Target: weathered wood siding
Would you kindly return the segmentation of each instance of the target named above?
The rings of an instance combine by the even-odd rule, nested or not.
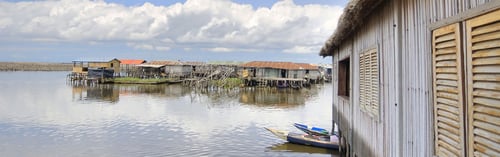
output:
[[[192,71],[192,67],[188,65],[168,65],[166,66],[165,67],[165,73],[170,76],[185,76],[190,75]]]
[[[467,0],[463,1],[449,0],[404,0],[402,1],[385,1],[367,17],[363,24],[350,39],[344,40],[338,51],[333,54],[333,83],[336,88],[338,81],[338,62],[348,57],[350,58],[350,97],[338,96],[338,88],[333,89],[333,117],[350,148],[351,155],[364,156],[435,156],[433,107],[431,28],[433,24],[443,26],[453,23],[451,19],[465,20],[456,16],[462,16],[472,9],[487,6],[490,0]],[[359,104],[360,100],[359,93],[359,54],[375,47],[378,51],[380,84],[379,91],[379,116],[371,116],[360,109]]]

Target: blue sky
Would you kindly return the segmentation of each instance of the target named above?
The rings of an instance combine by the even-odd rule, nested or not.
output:
[[[123,1],[119,0],[97,1],[76,0],[48,1],[0,1],[0,61],[43,62],[69,62],[76,59],[120,58],[127,59],[204,61],[251,61],[255,60],[305,62],[312,63],[329,63],[332,59],[318,56],[319,49],[335,29],[337,21],[347,0],[338,1],[330,0],[291,0],[279,1],[257,0],[197,0],[179,1],[161,0]]]

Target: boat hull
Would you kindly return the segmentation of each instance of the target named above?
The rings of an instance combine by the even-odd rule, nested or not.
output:
[[[323,136],[327,137],[330,136],[329,131],[325,129],[317,127],[310,127],[306,125],[297,123],[294,123],[294,126],[300,130],[308,134],[313,135],[319,136]]]
[[[272,133],[276,136],[291,143],[299,144],[323,148],[330,149],[338,150],[339,146],[338,137],[334,136],[328,137],[321,136],[317,136],[305,134],[291,133],[287,131],[284,131],[266,128],[266,129]]]
[[[306,145],[324,148],[331,149],[339,149],[338,140],[333,139],[335,140],[331,141],[329,139],[330,138],[321,137],[315,137],[310,135],[306,135],[291,133],[289,133],[287,137],[287,141],[291,143]],[[336,136],[332,136],[331,138],[336,138]]]

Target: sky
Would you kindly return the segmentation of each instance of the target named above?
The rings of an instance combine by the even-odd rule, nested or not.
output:
[[[201,61],[205,62],[218,61],[284,61],[314,63],[331,63],[331,57],[322,58],[318,54],[321,48],[334,31],[347,0],[91,0],[26,1],[20,0],[0,0],[0,61],[9,62],[71,62],[72,60],[117,58],[124,59]]]

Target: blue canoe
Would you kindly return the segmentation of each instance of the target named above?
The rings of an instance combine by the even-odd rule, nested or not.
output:
[[[313,127],[302,124],[296,123],[294,123],[294,126],[304,132],[311,135],[322,136],[330,136],[330,134],[328,130],[321,128],[317,127]]]
[[[291,143],[299,144],[318,147],[338,150],[339,146],[339,141],[337,136],[326,137],[322,136],[317,136],[306,134],[291,133],[287,131],[278,130],[267,128],[265,128],[276,136]]]

